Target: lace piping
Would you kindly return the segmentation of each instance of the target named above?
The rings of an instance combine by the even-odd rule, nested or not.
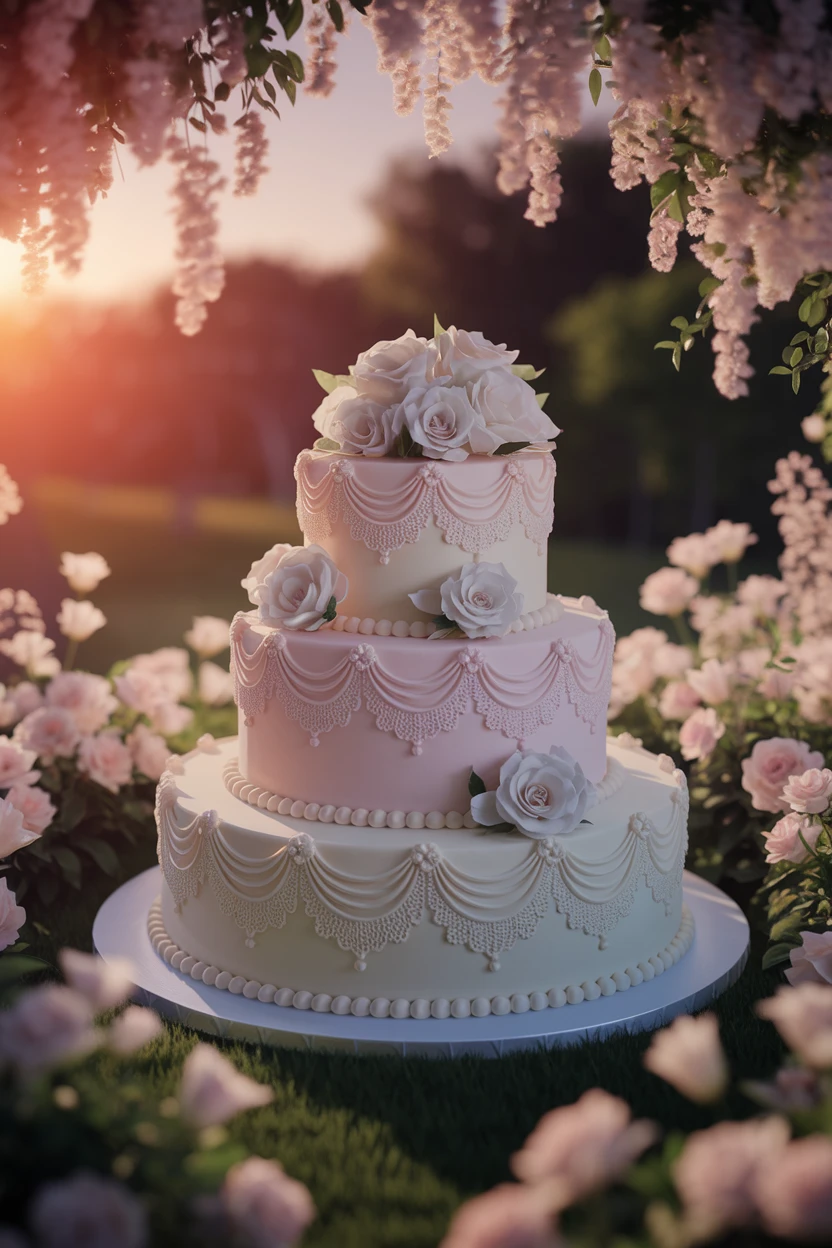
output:
[[[600,620],[597,646],[590,658],[583,658],[569,640],[555,640],[541,664],[526,673],[507,675],[475,645],[452,651],[432,675],[413,681],[384,667],[374,647],[364,642],[351,647],[327,672],[308,672],[292,656],[284,634],[275,629],[259,640],[253,654],[246,651],[243,638],[250,617],[243,613],[236,616],[231,629],[231,669],[234,677],[236,701],[249,727],[273,697],[278,698],[285,713],[309,733],[311,745],[317,745],[321,734],[348,724],[352,714],[364,704],[374,717],[378,728],[410,743],[415,753],[420,753],[423,742],[443,731],[454,731],[461,716],[472,707],[482,716],[488,728],[520,741],[553,721],[565,698],[593,733],[605,722],[610,688],[614,632],[608,620]],[[443,657],[440,643],[436,643],[436,656]]]
[[[681,886],[687,839],[687,792],[682,774],[677,772],[677,788],[670,793],[671,811],[666,827],[660,829],[643,813],[632,814],[620,842],[603,858],[585,859],[569,848],[569,837],[529,843],[529,852],[522,861],[498,876],[470,876],[430,842],[415,846],[393,867],[369,879],[344,872],[326,862],[309,833],[301,832],[264,857],[249,857],[233,848],[215,811],[182,819],[175,780],[167,773],[159,786],[157,809],[159,859],[177,909],[208,880],[223,913],[230,916],[252,946],[258,933],[282,927],[301,901],[319,936],[335,940],[340,948],[355,955],[357,969],[365,969],[367,955],[407,939],[411,927],[419,924],[426,909],[450,941],[485,955],[496,970],[501,952],[534,935],[552,900],[571,928],[597,938],[602,949],[611,930],[630,913],[640,882],[645,881],[655,899],[668,911]]]
[[[471,495],[452,483],[452,477],[439,464],[413,462],[413,471],[405,485],[386,491],[374,490],[356,475],[354,464],[347,458],[334,459],[316,484],[309,469],[320,457],[313,451],[302,451],[296,462],[297,510],[300,527],[309,541],[318,543],[328,536],[341,518],[348,525],[352,538],[379,553],[381,562],[388,563],[390,552],[417,541],[432,519],[448,541],[469,553],[480,553],[509,538],[513,524],[519,524],[543,554],[553,525],[555,464],[550,453],[524,457],[523,464],[513,457],[505,457],[502,474],[485,490]]]

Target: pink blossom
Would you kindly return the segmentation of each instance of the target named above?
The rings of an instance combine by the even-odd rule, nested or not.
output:
[[[162,1034],[163,1028],[160,1018],[153,1010],[136,1005],[129,1005],[113,1022],[106,1032],[105,1043],[110,1050],[121,1055],[132,1054],[145,1046]]]
[[[687,536],[675,538],[667,549],[667,556],[670,564],[681,568],[701,581],[717,560],[713,546],[709,538],[701,533],[694,533]]]
[[[211,1045],[199,1042],[190,1053],[184,1064],[179,1099],[183,1118],[197,1129],[222,1124],[243,1111],[268,1104],[274,1098],[271,1089],[254,1081],[241,1073]]]
[[[525,1184],[503,1184],[468,1201],[455,1214],[440,1248],[558,1248],[563,1242],[555,1230],[552,1215],[538,1190]]]
[[[716,559],[728,563],[733,563],[740,560],[749,546],[758,542],[758,536],[751,532],[750,525],[744,522],[740,523],[734,523],[727,520],[721,520],[706,532],[706,537],[710,543]]]
[[[90,955],[74,949],[64,948],[59,952],[59,963],[67,982],[73,990],[82,996],[96,1012],[112,1008],[123,1003],[132,993],[135,981],[135,970],[128,960],[121,958],[104,959],[96,955]]]
[[[825,768],[811,768],[799,776],[791,776],[783,788],[783,796],[793,810],[801,813],[820,814],[828,809],[832,796],[832,770]]]
[[[806,845],[814,849],[822,829],[821,824],[815,819],[791,811],[782,817],[770,830],[762,832],[766,843],[766,861],[772,864],[782,862],[802,863],[809,855]]]
[[[778,701],[783,701],[788,699],[792,696],[795,680],[794,672],[774,667],[765,669],[758,683],[758,688],[761,695],[766,698]]]
[[[202,145],[185,143],[177,134],[171,134],[166,142],[168,156],[175,171],[174,195],[174,215],[177,234],[177,269],[173,291],[177,295],[176,322],[182,333],[191,336],[199,332],[207,316],[206,303],[219,299],[225,280],[223,257],[218,242],[219,223],[218,198],[225,186],[225,180],[220,174],[220,168]]]
[[[704,703],[715,706],[729,701],[737,685],[737,677],[736,664],[729,661],[725,662],[712,658],[704,661],[700,669],[689,669],[687,673],[687,682],[699,695]]]
[[[651,1072],[669,1083],[689,1099],[701,1103],[707,1103],[719,1100],[727,1088],[729,1073],[727,1061],[720,1041],[718,1023],[715,1015],[706,1012],[695,1018],[685,1015],[678,1016],[670,1026],[656,1033],[644,1057],[644,1065]]]
[[[780,1113],[789,1114],[799,1111],[816,1108],[821,1101],[823,1096],[820,1080],[815,1072],[798,1066],[785,1066],[776,1073],[774,1080],[769,1082],[757,1081],[745,1081],[741,1086],[746,1095],[767,1109]]]
[[[565,1207],[622,1174],[656,1138],[656,1128],[647,1121],[632,1121],[629,1107],[622,1101],[595,1087],[572,1105],[551,1111],[542,1118],[519,1152],[510,1161],[515,1176],[526,1183],[546,1182],[551,1196],[551,1208]]]
[[[772,1116],[745,1122],[722,1122],[712,1128],[692,1133],[673,1168],[675,1185],[684,1207],[686,1225],[701,1239],[711,1238],[730,1228],[747,1226],[756,1213],[756,1180],[763,1166],[782,1157],[789,1139],[789,1125],[783,1118]]]
[[[653,666],[657,676],[668,679],[681,677],[689,670],[691,663],[691,651],[688,646],[667,642],[658,646],[655,650],[652,657]]]
[[[677,255],[678,236],[684,227],[682,223],[669,216],[665,210],[656,213],[651,219],[648,235],[648,252],[650,264],[659,272],[669,272],[673,269]]]
[[[691,622],[698,633],[715,624],[724,609],[724,604],[722,599],[715,595],[698,595],[690,602]]]
[[[78,671],[59,672],[48,684],[45,693],[46,701],[51,706],[63,708],[71,714],[80,732],[85,735],[94,733],[104,727],[118,706],[118,699],[113,695],[109,680],[100,676]]]
[[[61,609],[57,617],[57,623],[62,634],[76,643],[85,641],[106,624],[106,618],[101,610],[87,600],[78,600],[67,598],[62,600]]]
[[[308,1190],[303,1184],[288,1176],[277,1162],[253,1155],[231,1167],[220,1190],[220,1201],[235,1231],[253,1248],[275,1248],[276,1244],[288,1248],[297,1243],[303,1232],[315,1217],[315,1208]]]
[[[23,505],[17,484],[11,477],[5,465],[0,464],[0,525],[5,525],[10,517],[19,513]]]
[[[51,825],[56,813],[56,809],[47,792],[39,787],[18,783],[10,788],[7,794],[7,800],[22,816],[24,830],[31,835],[31,840],[38,837]]]
[[[811,768],[823,767],[824,759],[820,752],[812,751],[806,743],[790,738],[772,738],[756,742],[749,758],[742,760],[742,786],[751,796],[753,809],[775,813],[789,810],[789,803],[783,792],[786,782],[793,776],[798,776]]]
[[[266,160],[269,148],[265,126],[259,112],[252,110],[245,114],[235,130],[235,176],[234,195],[241,197],[253,196],[257,191],[262,179],[268,171]]]
[[[680,680],[675,680],[668,683],[659,697],[658,706],[659,711],[664,719],[673,720],[685,720],[701,703],[701,699],[698,693],[687,682]]]
[[[772,1235],[788,1239],[828,1241],[832,1235],[832,1139],[822,1135],[813,1135],[789,1143],[783,1153],[763,1164],[756,1175],[755,1194],[763,1228]]]
[[[53,653],[56,644],[40,632],[29,629],[17,631],[9,640],[0,640],[0,653],[4,654],[16,664],[25,670],[30,677],[52,676],[59,670],[60,665]]]
[[[37,759],[37,754],[34,750],[26,749],[19,741],[0,736],[0,789],[7,788],[14,784],[33,784],[39,778],[39,772],[31,770]]]
[[[190,727],[194,719],[194,712],[189,708],[173,702],[162,702],[156,706],[151,717],[152,726],[160,733],[167,737],[174,736]]]
[[[116,1248],[144,1248],[149,1243],[147,1214],[141,1200],[122,1184],[113,1179],[82,1171],[70,1178],[46,1183],[36,1192],[31,1211],[31,1222],[41,1248]]]
[[[679,568],[668,567],[660,569],[646,578],[640,589],[640,604],[644,610],[654,614],[674,617],[680,615],[687,609],[698,590],[698,583],[693,577]]]
[[[738,586],[736,596],[739,603],[752,607],[757,615],[764,618],[775,615],[779,604],[786,592],[786,586],[781,579],[765,575],[752,575],[743,580]]]
[[[17,941],[20,929],[26,920],[26,913],[23,907],[16,904],[15,894],[8,888],[8,884],[4,876],[0,876],[0,952],[12,945]],[[2,1057],[2,1034],[0,1030],[0,1057]]]
[[[23,813],[7,798],[1,798],[0,803],[0,859],[7,857],[19,849],[24,847],[36,839],[38,835],[24,828]]]
[[[772,996],[757,1003],[756,1009],[759,1016],[772,1021],[789,1048],[807,1065],[818,1070],[826,1070],[832,1067],[832,986],[818,982],[804,982],[794,986],[783,986]]]
[[[832,931],[817,933],[806,931],[801,933],[801,946],[791,950],[790,957],[791,966],[785,973],[787,979],[792,986],[807,982],[832,984]]]
[[[229,621],[221,617],[207,616],[194,616],[192,626],[185,634],[185,641],[197,654],[201,659],[209,659],[228,648],[230,625]]]
[[[80,734],[73,718],[67,711],[59,707],[44,706],[24,717],[14,730],[14,738],[26,748],[34,751],[41,761],[48,765],[57,757],[70,757],[74,754],[80,738]]]
[[[113,793],[117,793],[119,788],[129,783],[132,777],[133,762],[130,750],[125,744],[116,730],[107,730],[96,735],[83,738],[78,751],[78,762],[79,770],[86,774],[92,780]]]
[[[152,652],[135,656],[130,665],[128,671],[138,673],[155,679],[158,686],[168,699],[175,702],[191,695],[193,682],[188,651],[183,648],[170,646],[160,648]]]
[[[44,704],[44,697],[37,685],[29,681],[22,681],[13,687],[10,692],[15,707],[16,719],[21,719],[35,710],[39,709]]]
[[[139,723],[126,738],[126,743],[131,754],[135,769],[152,780],[158,781],[165,770],[170,751],[164,737],[152,731],[147,725]]]
[[[0,1014],[0,1061],[5,1060],[24,1072],[36,1072],[49,1069],[86,1054],[96,1047],[99,1041],[93,1026],[92,1009],[83,997],[65,985],[48,984],[26,991],[10,1009]]]
[[[806,417],[801,422],[801,430],[806,440],[812,443],[819,443],[823,442],[826,435],[826,422],[824,416],[819,413],[813,413]]]
[[[719,718],[713,708],[700,708],[693,712],[681,726],[679,740],[683,758],[689,761],[704,759],[710,756],[726,730],[725,725]]]
[[[234,691],[234,680],[231,673],[217,664],[210,662],[202,662],[198,670],[198,695],[201,701],[210,706],[220,706],[229,704],[233,701]]]

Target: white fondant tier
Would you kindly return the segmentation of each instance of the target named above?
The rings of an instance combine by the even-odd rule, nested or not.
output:
[[[606,769],[605,725],[610,689],[614,632],[606,614],[595,606],[572,601],[555,623],[503,638],[480,641],[375,636],[366,639],[334,630],[311,632],[271,629],[251,614],[237,615],[231,631],[231,664],[240,716],[239,770],[251,784],[298,801],[341,808],[431,813],[467,810],[469,778],[472,767],[493,788],[504,760],[518,747],[547,751],[554,745],[566,747],[593,782],[601,781]]]
[[[187,757],[181,775],[163,777],[158,796],[159,854],[165,878],[160,915],[153,916],[152,935],[159,952],[186,974],[282,1005],[396,1017],[458,1017],[576,1002],[632,987],[671,966],[690,944],[691,932],[682,915],[682,872],[687,836],[687,793],[683,774],[645,751],[609,743],[610,756],[626,773],[620,789],[589,811],[591,821],[564,837],[538,842],[519,835],[449,828],[426,832],[316,823],[255,810],[227,792],[221,774],[237,752],[235,740]]]
[[[321,544],[348,579],[349,591],[338,612],[361,619],[415,622],[426,618],[409,599],[409,593],[438,586],[468,561],[502,562],[518,583],[527,613],[542,609],[546,602],[547,576],[546,548],[553,521],[555,466],[551,452],[525,451],[505,456],[472,456],[461,462],[351,456],[332,452],[302,451],[295,464],[298,519],[307,543]]]

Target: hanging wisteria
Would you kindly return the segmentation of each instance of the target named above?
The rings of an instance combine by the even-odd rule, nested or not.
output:
[[[312,94],[329,95],[335,84],[335,48],[350,9],[357,10],[377,45],[379,70],[391,77],[395,111],[409,113],[422,95],[427,146],[434,156],[449,148],[452,87],[473,75],[500,87],[498,184],[506,194],[528,189],[527,217],[538,227],[555,221],[562,193],[559,168],[561,144],[578,131],[584,83],[596,102],[605,84],[619,104],[611,123],[613,180],[623,191],[646,179],[653,196],[647,248],[655,269],[671,270],[683,229],[696,240],[692,249],[707,271],[695,318],[676,317],[677,339],[666,342],[676,368],[697,334],[712,334],[717,388],[729,398],[744,395],[750,373],[746,335],[759,314],[801,291],[803,328],[785,350],[780,371],[789,373],[796,391],[805,368],[830,364],[827,300],[832,294],[832,5],[828,0],[706,0],[690,5],[668,0],[612,0],[588,6],[575,0],[373,0],[262,0],[244,5],[231,0],[26,0],[0,6],[0,236],[21,241],[28,289],[43,283],[49,259],[69,273],[78,267],[86,237],[89,203],[110,186],[114,143],[126,143],[145,165],[166,154],[176,167],[180,328],[197,333],[207,300],[216,298],[222,283],[214,202],[221,185],[211,160],[210,139],[233,121],[237,147],[235,193],[252,194],[265,167],[266,138],[257,109],[275,111],[279,92],[294,100],[300,83]],[[289,44],[303,26],[308,50],[306,65]],[[832,391],[821,409],[832,409]]]

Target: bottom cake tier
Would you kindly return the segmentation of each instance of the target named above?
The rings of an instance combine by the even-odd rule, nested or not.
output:
[[[379,828],[316,822],[272,813],[230,793],[222,776],[235,774],[236,738],[191,753],[159,783],[157,810],[163,889],[148,918],[149,932],[157,952],[179,972],[210,985],[281,1006],[374,1017],[457,1018],[561,1006],[628,989],[666,971],[688,950],[693,938],[693,921],[682,905],[682,876],[687,840],[688,797],[684,776],[665,755],[657,758],[630,741],[609,743],[607,774],[586,823],[567,836],[542,840],[477,828]]]

